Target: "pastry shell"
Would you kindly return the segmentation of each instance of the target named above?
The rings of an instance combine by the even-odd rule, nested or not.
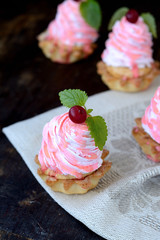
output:
[[[58,192],[62,192],[66,194],[83,194],[96,187],[99,181],[104,175],[111,167],[111,162],[105,161],[104,158],[110,153],[106,150],[103,150],[103,152],[102,156],[103,162],[100,168],[99,168],[95,171],[89,174],[85,174],[82,179],[78,179],[73,176],[69,175],[64,175],[58,174],[58,175],[52,170],[50,170],[42,171],[41,166],[37,171],[39,175],[44,181],[47,185],[51,187],[52,190]],[[35,160],[36,163],[40,166],[39,160],[38,159],[38,155],[36,155]]]
[[[137,125],[137,126],[133,128],[132,133],[133,136],[137,142],[140,146],[142,150],[146,155],[149,159],[155,162],[160,162],[160,144],[159,144],[151,138],[149,134],[145,132],[142,126],[141,119],[142,118],[136,118],[135,121]]]
[[[132,73],[131,69],[124,67],[115,67],[106,65],[103,61],[101,61],[97,63],[97,73],[101,75],[102,80],[110,89],[115,90],[127,92],[137,92],[142,91],[148,88],[156,76],[160,74],[160,63],[156,61],[153,63],[151,68],[146,67],[144,68],[138,69],[139,73],[139,77],[135,78]]]
[[[38,45],[41,49],[45,56],[54,62],[65,63],[72,63],[80,60],[87,57],[92,54],[96,47],[96,44],[94,43],[89,44],[91,45],[83,46],[76,46],[76,45],[72,47],[69,46],[61,43],[60,41],[58,42],[53,39],[47,37],[47,31],[42,33],[38,36]]]

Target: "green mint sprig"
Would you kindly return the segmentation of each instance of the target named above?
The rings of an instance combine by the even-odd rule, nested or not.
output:
[[[120,7],[122,8],[117,9],[113,14],[109,22],[108,27],[108,31],[112,30],[112,28],[116,21],[120,20],[123,16],[125,16],[129,9],[130,8],[124,7]]]
[[[95,116],[93,117],[91,116],[87,118],[86,121],[89,131],[90,129],[90,133],[92,137],[92,139],[93,137],[95,141],[95,145],[101,150],[103,150],[103,148],[107,139],[107,137],[108,133],[106,124],[104,118],[100,116]]]
[[[142,13],[141,16],[146,24],[148,25],[149,30],[152,34],[154,38],[157,38],[157,28],[155,19],[153,15],[149,13]]]
[[[87,120],[86,118],[86,123],[90,132],[91,136],[94,138],[95,142],[95,146],[96,146],[102,151],[104,146],[107,139],[108,134],[107,127],[106,123],[103,117],[99,116],[91,116],[91,114],[90,113],[94,110],[92,109],[86,109],[85,104],[88,98],[86,92],[78,89],[70,89],[59,92],[59,94],[60,100],[62,104],[63,105],[69,108],[70,108],[76,105],[82,106],[85,108],[88,115]]]
[[[66,88],[66,90],[59,92],[60,102],[61,100],[62,105],[66,106],[66,107],[70,108],[76,105],[83,106],[84,106],[88,98],[88,97],[85,91],[84,91],[77,89],[69,89],[67,90]]]
[[[157,38],[157,29],[156,22],[154,17],[151,13],[147,12],[148,13],[143,13],[140,15],[143,19],[144,21],[148,26],[149,30],[152,34],[154,38]],[[108,27],[108,31],[111,31],[113,26],[114,25],[116,21],[121,20],[122,17],[125,16],[129,9],[130,8],[124,7],[120,7],[122,8],[117,9],[113,14],[109,22]]]
[[[101,9],[99,3],[95,0],[85,0],[87,1],[82,1],[80,4],[80,11],[82,16],[88,24],[97,30],[98,30],[101,24],[102,20],[102,16]]]

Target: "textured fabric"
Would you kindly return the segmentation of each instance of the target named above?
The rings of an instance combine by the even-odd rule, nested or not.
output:
[[[42,129],[45,123],[51,119],[52,117],[67,111],[64,107],[57,108],[35,117],[12,125],[3,129],[3,131],[22,157],[25,162],[37,180],[55,201],[74,217],[82,222],[90,229],[108,240],[160,240],[160,164],[153,162],[146,158],[133,138],[131,133],[132,129],[135,125],[134,120],[137,117],[142,117],[146,108],[155,92],[160,82],[160,78],[157,78],[149,89],[143,92],[137,93],[124,93],[112,91],[108,91],[88,97],[87,108],[94,108],[93,115],[102,115],[106,120],[109,132],[106,148],[111,152],[107,158],[113,163],[111,169],[100,181],[96,188],[83,195],[66,195],[62,193],[55,193],[43,182],[37,173],[37,166],[33,159],[40,149],[42,134]]]

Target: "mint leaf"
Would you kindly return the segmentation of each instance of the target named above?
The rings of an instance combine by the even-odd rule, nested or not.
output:
[[[98,30],[101,24],[102,18],[101,10],[100,6],[98,2],[94,0],[85,0],[87,1],[82,1],[80,4],[80,11],[82,16],[88,24],[97,30]]]
[[[87,112],[87,114],[89,114],[94,110],[92,109],[88,109]]]
[[[142,13],[141,16],[146,24],[147,24],[150,32],[152,33],[153,37],[157,38],[157,29],[155,19],[153,15],[149,13]]]
[[[59,92],[59,95],[61,103],[65,106],[69,108],[70,108],[76,105],[83,106],[84,106],[88,98],[88,97],[85,91],[84,91],[77,89],[70,89],[66,90]]]
[[[87,125],[90,131],[91,136],[93,137],[95,141],[95,145],[99,147],[98,148],[102,151],[104,146],[107,139],[107,137],[108,133],[106,124],[104,119],[102,118],[104,117],[99,116],[95,116],[93,117],[88,117],[86,120]]]
[[[129,9],[130,8],[124,7],[122,7],[120,8],[114,12],[110,20],[108,25],[108,29],[109,31],[113,29],[112,28],[116,21],[119,20],[124,16],[125,16]]]

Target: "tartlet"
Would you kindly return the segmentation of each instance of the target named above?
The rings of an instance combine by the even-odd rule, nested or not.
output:
[[[86,93],[77,89],[71,90],[71,89],[60,92],[60,97],[62,104],[69,97],[71,100],[71,104],[65,106],[71,107],[69,111],[54,118],[44,126],[43,131],[42,144],[39,153],[35,158],[36,163],[39,165],[38,173],[41,178],[50,186],[52,190],[69,194],[81,194],[85,193],[91,189],[96,187],[99,181],[111,167],[111,162],[104,160],[109,153],[109,151],[103,148],[107,138],[107,127],[103,118],[99,116],[92,117],[85,107],[79,106],[84,104],[86,100]],[[76,96],[78,96],[78,100],[76,100]],[[80,105],[74,105],[78,103]]]
[[[46,30],[40,34],[39,33],[38,40],[38,44],[41,49],[46,57],[55,62],[62,63],[72,63],[87,57],[92,54],[96,47],[97,46],[96,41],[99,37],[98,30],[100,24],[101,18],[99,16],[99,22],[96,28],[91,26],[85,19],[82,15],[83,11],[83,4],[85,8],[89,6],[87,13],[94,10],[88,5],[92,5],[92,2],[87,0],[85,2],[83,1],[66,0],[59,4],[57,8],[57,13],[54,20],[50,22]],[[101,16],[99,4],[94,2],[98,10],[98,14],[97,15]]]
[[[152,36],[147,25],[144,20],[149,15],[154,20],[153,16],[150,13],[139,15],[137,11],[133,9],[122,8],[116,11],[124,12],[123,13],[122,17],[113,24],[111,33],[109,33],[109,36],[105,43],[105,48],[101,56],[102,60],[98,62],[97,67],[97,71],[101,76],[102,80],[110,89],[127,92],[136,92],[144,90],[148,88],[156,76],[160,74],[160,65],[158,61],[154,61],[152,55],[152,44],[153,46]],[[156,38],[156,31],[154,35]],[[111,31],[111,26],[109,28]]]
[[[152,99],[150,104],[147,108],[143,117],[135,119],[137,126],[133,128],[132,133],[133,136],[140,146],[142,150],[146,155],[149,159],[155,162],[160,162],[160,87],[158,87],[157,91]]]

